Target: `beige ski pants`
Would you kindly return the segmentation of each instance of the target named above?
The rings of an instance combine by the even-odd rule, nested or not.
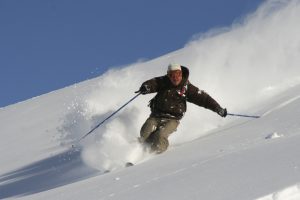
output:
[[[169,143],[168,138],[171,134],[177,130],[177,126],[180,124],[179,120],[173,119],[151,117],[150,117],[149,117],[143,125],[140,132],[141,139],[140,137],[140,142],[144,143],[150,146],[151,150],[157,153],[161,153],[167,150]]]

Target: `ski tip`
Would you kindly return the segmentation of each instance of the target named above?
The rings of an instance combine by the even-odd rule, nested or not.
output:
[[[125,164],[125,168],[126,167],[134,166],[134,164],[130,162],[128,162]]]

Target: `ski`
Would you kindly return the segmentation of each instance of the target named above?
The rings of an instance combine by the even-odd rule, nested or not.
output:
[[[125,167],[130,167],[135,165],[131,162],[127,162],[125,165]]]

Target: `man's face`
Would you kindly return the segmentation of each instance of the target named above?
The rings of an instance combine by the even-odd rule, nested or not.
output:
[[[173,85],[177,86],[181,83],[182,79],[182,71],[180,70],[176,70],[174,71],[170,71],[168,72],[168,76]]]

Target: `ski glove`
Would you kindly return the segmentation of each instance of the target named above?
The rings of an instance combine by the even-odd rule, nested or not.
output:
[[[221,108],[219,109],[218,109],[217,113],[222,117],[226,117],[227,115],[227,109],[225,108],[226,109]]]
[[[140,93],[144,95],[145,94],[149,94],[150,92],[150,87],[147,85],[142,85],[139,90]]]

